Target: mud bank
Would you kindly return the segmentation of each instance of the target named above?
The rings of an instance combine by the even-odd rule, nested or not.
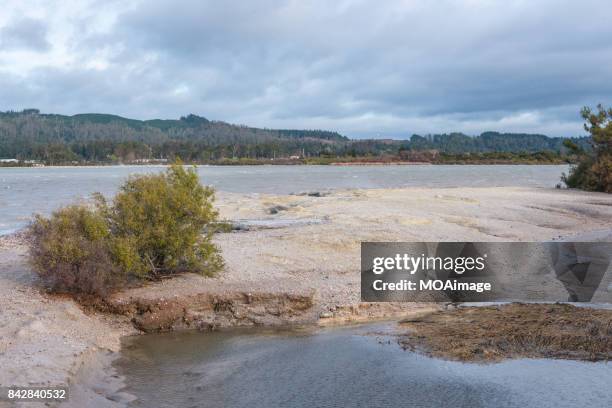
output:
[[[281,293],[259,292],[199,293],[170,297],[139,297],[120,295],[109,298],[98,306],[102,311],[128,317],[137,329],[147,333],[193,329],[202,330],[213,330],[234,327],[310,325],[308,324],[334,325],[410,316],[418,316],[439,310],[439,305],[428,303],[421,304],[375,303],[364,303],[334,307],[323,311],[315,292],[297,293],[292,291]]]
[[[313,294],[275,293],[235,293],[219,294],[203,293],[171,298],[134,298],[116,297],[105,300],[104,306],[107,312],[127,316],[138,330],[146,332],[154,332],[195,329],[202,330],[214,330],[218,328],[256,326],[275,326],[312,323],[318,316],[315,311]]]

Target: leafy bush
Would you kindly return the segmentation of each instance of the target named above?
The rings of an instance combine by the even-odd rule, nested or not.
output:
[[[194,169],[186,169],[179,165],[173,165],[164,174],[142,175],[130,177],[110,204],[98,193],[94,205],[81,204],[68,206],[53,213],[50,218],[37,216],[30,228],[31,238],[30,258],[34,269],[53,291],[103,295],[129,280],[157,279],[162,276],[185,272],[193,272],[210,275],[222,268],[223,262],[218,250],[212,242],[212,235],[216,229],[218,214],[213,207],[214,192],[211,188],[202,186]]]
[[[118,283],[123,277],[123,272],[113,260],[111,245],[111,236],[108,222],[97,210],[81,204],[65,207],[53,213],[50,219],[37,216],[30,228],[31,237],[30,254],[32,264],[35,270],[51,290],[58,292],[74,292],[90,294],[104,294]]]
[[[578,164],[570,169],[569,175],[564,174],[562,178],[568,187],[577,188],[592,191],[599,191],[612,193],[612,109],[606,109],[602,105],[598,105],[598,112],[593,112],[588,106],[582,109],[581,114],[586,122],[584,127],[591,135],[592,152],[587,152],[570,141],[566,140],[565,145],[578,159]]]
[[[137,263],[124,266],[141,276],[154,277],[188,271],[209,274],[219,269],[222,265],[222,261],[216,248],[211,241],[214,230],[212,226],[217,223],[218,213],[213,207],[214,193],[212,188],[201,186],[196,171],[184,169],[182,166],[174,165],[164,174],[131,177],[121,188],[114,200],[114,206],[106,208],[114,235],[129,243],[137,253]]]

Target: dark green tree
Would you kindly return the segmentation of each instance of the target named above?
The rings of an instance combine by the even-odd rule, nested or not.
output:
[[[577,188],[592,191],[599,191],[612,193],[612,108],[606,108],[600,104],[595,112],[590,107],[585,107],[581,110],[581,114],[585,122],[584,129],[591,134],[592,151],[587,151],[581,148],[574,143],[566,140],[565,145],[578,159],[578,164],[571,168],[569,175],[563,175],[563,180],[568,187]]]

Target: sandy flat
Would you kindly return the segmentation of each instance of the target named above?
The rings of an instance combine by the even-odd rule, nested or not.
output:
[[[270,288],[292,286],[312,286],[319,291],[323,303],[359,302],[360,241],[540,241],[558,239],[591,232],[591,238],[606,236],[612,229],[612,195],[553,189],[503,188],[474,188],[354,190],[340,191],[324,197],[222,194],[218,203],[222,216],[228,219],[268,219],[272,225],[296,225],[292,227],[264,229],[218,235],[217,241],[222,250],[227,263],[226,271],[216,280],[227,284],[246,285],[250,282],[265,282]],[[270,209],[279,206],[287,209],[269,215]]]
[[[556,239],[588,233],[597,238],[612,230],[612,195],[564,190],[524,188],[411,188],[401,189],[339,191],[319,197],[305,195],[219,194],[217,204],[223,218],[244,224],[245,231],[220,234],[215,238],[226,260],[226,269],[215,279],[190,275],[118,294],[119,297],[180,296],[205,291],[263,290],[281,293],[314,290],[317,297],[317,307],[324,311],[357,304],[359,300],[359,253],[361,241],[535,241]],[[39,291],[25,260],[25,247],[2,238],[0,247],[0,384],[44,384],[48,381],[62,382],[74,375],[88,353],[99,349],[118,350],[120,336],[134,331],[128,323],[113,317],[85,313],[70,300],[51,298]]]

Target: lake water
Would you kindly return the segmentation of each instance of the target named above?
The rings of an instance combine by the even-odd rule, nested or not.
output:
[[[428,187],[504,186],[521,186],[553,188],[560,180],[561,173],[568,171],[568,166],[512,165],[465,165],[459,166],[441,165],[437,166],[416,165],[412,166],[202,166],[197,169],[203,183],[211,185],[222,191],[249,193],[268,193],[285,194],[304,191],[355,188]],[[109,166],[105,167],[27,168],[0,168],[0,234],[11,232],[25,225],[33,213],[47,214],[56,208],[80,198],[88,198],[92,192],[100,192],[111,197],[129,174],[163,172],[163,167],[147,166]]]
[[[237,407],[254,408],[285,407],[496,407],[590,407],[612,407],[612,363],[594,363],[559,360],[512,360],[496,364],[469,364],[435,359],[403,350],[390,338],[370,334],[389,329],[381,324],[347,328],[315,329],[300,331],[239,331],[208,333],[175,333],[128,338],[116,367],[125,377],[127,386],[124,391],[136,397],[131,407]]]

